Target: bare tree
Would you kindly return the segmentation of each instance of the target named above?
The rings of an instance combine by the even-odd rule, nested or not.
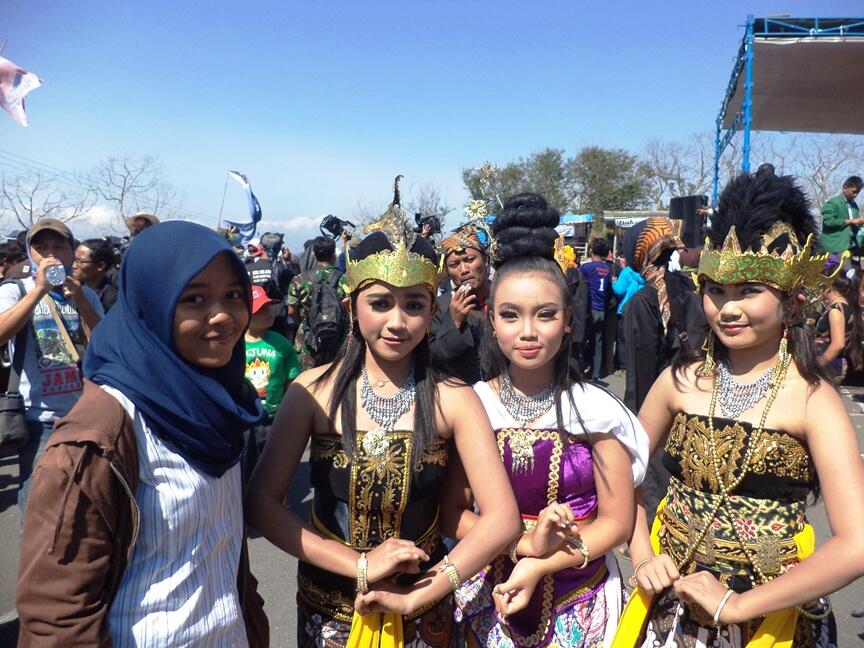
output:
[[[787,149],[790,166],[795,170],[791,172],[798,177],[816,207],[820,207],[832,196],[840,192],[843,181],[850,175],[861,175],[864,171],[864,136],[797,134],[792,137]]]
[[[95,193],[86,189],[76,188],[71,184],[47,173],[34,172],[27,175],[11,176],[4,174],[0,177],[0,211],[4,211],[15,219],[22,228],[27,229],[37,220],[44,217],[53,217],[65,222],[71,221],[84,215],[95,205],[97,197]]]
[[[706,194],[710,193],[713,174],[713,141],[709,133],[695,133],[683,140],[669,141],[658,139],[649,140],[641,156],[650,169],[649,198],[655,209],[666,209],[672,197]]]
[[[109,157],[99,162],[89,177],[90,184],[102,199],[115,206],[118,225],[123,225],[127,217],[139,211],[146,211],[155,215],[167,216],[174,215],[179,208],[179,195],[175,188],[163,179],[163,168],[156,158],[151,156],[138,157],[126,155],[119,157]]]

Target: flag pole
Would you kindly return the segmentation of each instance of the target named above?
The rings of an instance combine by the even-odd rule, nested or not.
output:
[[[7,47],[8,41],[9,40],[2,40],[4,41],[0,42],[0,56],[4,52],[6,45]]]
[[[223,190],[223,193],[221,201],[218,221],[217,226],[217,230],[221,227],[221,223],[223,212],[225,196],[226,196],[229,176],[227,172],[226,173],[225,182]]]

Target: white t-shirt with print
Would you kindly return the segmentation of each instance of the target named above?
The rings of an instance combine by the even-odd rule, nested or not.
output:
[[[25,354],[19,390],[25,402],[25,415],[28,420],[50,421],[66,415],[81,394],[83,383],[81,371],[68,352],[46,301],[53,299],[71,337],[76,342],[84,340],[80,317],[72,302],[52,292],[41,300],[33,311],[32,322],[27,325],[30,331],[25,350]],[[14,281],[0,286],[0,312],[4,312],[14,306],[20,299],[19,287]],[[88,287],[83,286],[84,293],[89,303],[100,316],[105,313],[96,293]],[[21,280],[27,293],[35,289],[35,282],[32,276]],[[10,359],[13,358],[16,336],[9,340]]]

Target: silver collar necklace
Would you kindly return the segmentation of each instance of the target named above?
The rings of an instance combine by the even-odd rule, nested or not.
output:
[[[768,393],[775,371],[776,365],[767,370],[754,382],[743,384],[737,382],[733,376],[727,360],[723,360],[717,364],[716,380],[718,381],[718,401],[724,416],[730,419],[737,419],[743,412],[747,411],[764,398]]]
[[[554,400],[554,388],[551,384],[538,393],[530,396],[517,393],[510,378],[509,373],[505,372],[502,376],[500,391],[500,400],[511,417],[524,425],[535,420],[547,412],[552,407]]]
[[[361,372],[361,401],[364,408],[371,418],[385,431],[392,431],[396,423],[403,415],[409,411],[414,402],[416,393],[416,384],[413,366],[404,383],[393,396],[385,397],[378,394],[371,387],[365,363]]]

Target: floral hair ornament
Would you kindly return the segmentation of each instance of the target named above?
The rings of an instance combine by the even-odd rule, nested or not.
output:
[[[837,267],[826,273],[824,267],[830,254],[816,255],[812,253],[813,235],[809,234],[802,249],[793,229],[784,221],[777,221],[771,229],[761,237],[762,246],[759,251],[742,251],[734,225],[730,228],[721,248],[716,250],[708,237],[700,258],[696,279],[700,288],[706,278],[720,284],[762,283],[784,292],[800,289],[806,291],[819,291],[832,282],[842,267],[842,259],[849,255],[845,251]],[[768,251],[772,243],[785,235],[789,239],[784,251]]]
[[[349,292],[354,292],[371,282],[380,281],[399,288],[423,284],[434,296],[437,290],[438,276],[437,264],[425,256],[411,251],[417,238],[417,234],[409,224],[405,210],[401,206],[399,183],[403,176],[399,175],[394,180],[394,197],[387,210],[378,220],[366,226],[364,232],[368,238],[379,233],[384,235],[391,249],[381,250],[356,261],[352,260],[350,248],[346,249],[346,271]]]

